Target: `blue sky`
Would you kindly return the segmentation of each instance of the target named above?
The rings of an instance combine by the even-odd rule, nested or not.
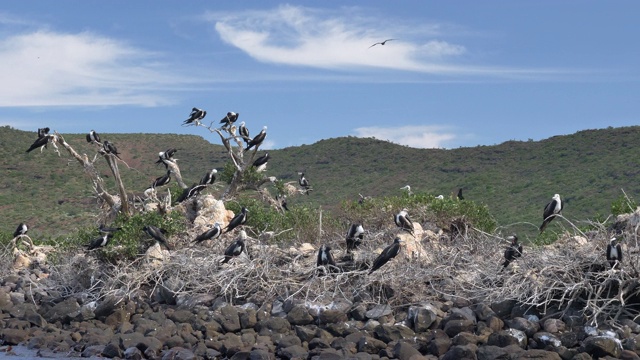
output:
[[[637,125],[640,112],[640,51],[639,3],[634,1],[419,1],[303,1],[286,3],[267,1],[16,1],[4,2],[0,15],[0,124],[33,131],[45,125],[62,133],[107,132],[197,134],[215,143],[220,141],[201,128],[180,126],[194,106],[208,111],[205,120],[218,122],[228,111],[238,112],[254,136],[266,124],[269,133],[263,148],[276,148],[313,143],[321,139],[345,136],[374,137],[409,146],[449,148],[496,144],[510,140],[537,140],[587,129]],[[371,44],[391,38],[396,40],[369,48]]]

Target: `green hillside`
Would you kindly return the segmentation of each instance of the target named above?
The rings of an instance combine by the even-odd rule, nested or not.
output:
[[[611,203],[622,194],[622,188],[633,198],[640,190],[636,177],[640,167],[640,126],[583,131],[567,136],[557,136],[538,142],[509,141],[498,145],[446,150],[438,149],[417,149],[372,139],[347,137],[323,140],[313,144],[268,151],[271,158],[266,172],[285,181],[297,181],[297,172],[304,171],[314,190],[310,196],[299,196],[289,200],[289,206],[312,205],[330,209],[336,207],[345,199],[357,199],[359,193],[368,196],[398,195],[402,186],[409,184],[413,191],[449,196],[462,186],[466,198],[487,204],[501,226],[522,222],[540,225],[543,206],[558,192],[566,201],[564,215],[571,220],[585,220],[609,215]],[[0,206],[4,231],[11,231],[22,221],[29,223],[35,233],[60,234],[79,226],[95,224],[93,205],[96,201],[88,179],[79,165],[63,151],[61,158],[51,150],[24,153],[36,137],[35,133],[0,127],[0,169]],[[158,152],[173,146],[178,149],[176,156],[186,183],[196,182],[208,169],[223,167],[227,158],[217,134],[209,134],[203,129],[202,136],[163,134],[101,134],[102,139],[114,142],[131,169],[120,166],[127,190],[134,193],[142,192],[157,177],[163,175],[164,167],[154,164]],[[77,151],[93,156],[96,150],[84,141],[85,134],[62,134]],[[107,181],[112,180],[104,159],[99,158],[95,164]],[[534,231],[533,225],[508,226],[507,231],[523,228]]]

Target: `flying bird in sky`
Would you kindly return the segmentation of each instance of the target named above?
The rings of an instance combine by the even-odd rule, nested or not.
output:
[[[385,41],[375,43],[368,48],[370,48],[377,45],[385,45],[386,43],[386,42],[395,40],[397,39],[386,39],[388,40],[383,40]]]

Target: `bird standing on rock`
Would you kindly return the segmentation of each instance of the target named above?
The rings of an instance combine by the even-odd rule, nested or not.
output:
[[[398,213],[394,216],[394,220],[395,224],[403,230],[408,232],[412,234],[413,236],[414,232],[414,229],[413,224],[409,216],[406,208],[404,208]]]

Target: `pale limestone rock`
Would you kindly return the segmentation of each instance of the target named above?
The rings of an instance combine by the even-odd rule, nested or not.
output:
[[[156,266],[160,265],[164,259],[169,257],[169,251],[162,248],[160,244],[156,242],[155,244],[148,248],[145,253],[145,257],[149,264]]]

